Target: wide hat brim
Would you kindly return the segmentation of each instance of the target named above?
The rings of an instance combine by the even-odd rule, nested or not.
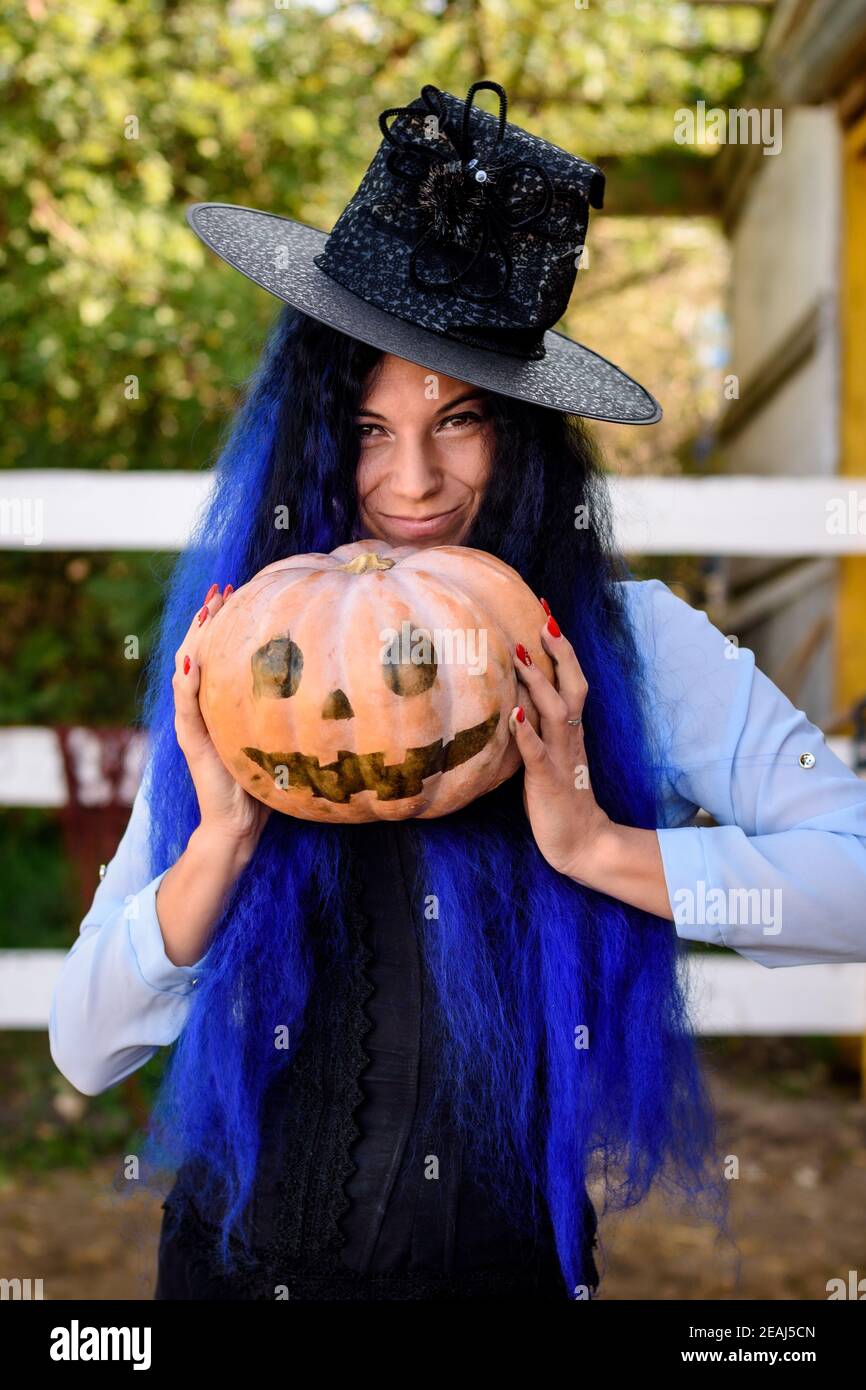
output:
[[[218,203],[196,203],[187,208],[187,222],[206,245],[230,265],[276,297],[329,326],[387,352],[478,387],[568,413],[599,420],[632,424],[654,424],[662,418],[662,407],[644,387],[610,361],[553,329],[544,333],[545,357],[532,361],[459,342],[373,306],[322,271],[313,260],[323,250],[329,234],[291,219],[247,207]]]

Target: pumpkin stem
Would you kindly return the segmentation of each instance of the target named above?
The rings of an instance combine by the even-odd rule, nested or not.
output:
[[[338,569],[355,574],[361,574],[373,571],[391,569],[397,562],[392,558],[379,556],[376,552],[366,552],[356,556],[350,561],[337,567]]]

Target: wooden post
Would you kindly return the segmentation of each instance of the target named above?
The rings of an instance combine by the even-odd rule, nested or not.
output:
[[[862,114],[845,132],[841,264],[842,391],[841,410],[842,429],[840,475],[853,476],[862,473],[866,459],[866,252],[866,114]],[[861,556],[850,555],[840,558],[838,604],[836,706],[854,708],[866,697],[866,641],[864,637],[864,616],[866,612],[866,564]],[[866,1033],[861,1037],[860,1058],[861,1096],[866,1102]]]

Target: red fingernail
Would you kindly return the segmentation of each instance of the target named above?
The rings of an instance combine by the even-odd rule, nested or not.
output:
[[[234,586],[230,583],[226,585],[223,594],[224,601],[234,590]]]
[[[522,643],[517,643],[515,648],[518,659],[527,666],[530,666],[532,663],[530,655]]]
[[[546,626],[548,631],[552,637],[557,638],[561,636],[561,631],[556,621],[552,615],[550,615]]]
[[[185,675],[189,673],[191,663],[188,655],[185,655],[183,662],[183,672]]]
[[[545,598],[541,597],[539,601],[545,612],[549,617],[551,613],[551,610]]]
[[[218,583],[213,583],[205,596],[204,603],[207,604],[214,596],[218,590]]]
[[[208,609],[206,605],[201,609],[198,615],[198,624],[200,627],[208,616]]]
[[[522,706],[518,706],[516,711],[515,718],[518,723],[522,723],[525,719],[525,714],[524,710]]]

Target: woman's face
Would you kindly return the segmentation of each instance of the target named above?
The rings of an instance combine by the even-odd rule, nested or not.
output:
[[[462,543],[480,507],[492,461],[492,425],[488,419],[485,391],[387,353],[363,396],[356,419],[359,438],[359,458],[356,479],[362,534],[395,545],[431,546]]]

